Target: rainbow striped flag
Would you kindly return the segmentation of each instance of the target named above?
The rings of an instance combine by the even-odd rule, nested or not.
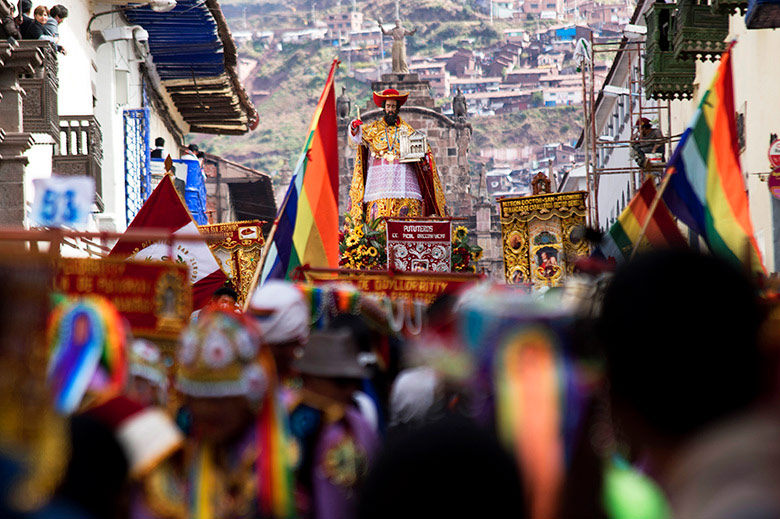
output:
[[[721,57],[720,65],[709,90],[705,93],[691,122],[683,134],[667,166],[667,175],[671,175],[669,184],[663,195],[664,200],[670,211],[693,231],[703,238],[712,253],[737,261],[747,259],[754,270],[764,271],[761,255],[756,241],[750,216],[748,198],[739,159],[739,151],[735,115],[730,48]]]
[[[288,279],[295,268],[307,264],[313,267],[338,267],[339,256],[338,241],[339,224],[338,219],[338,137],[334,83],[334,75],[339,60],[334,60],[310,126],[308,136],[283,203],[277,216],[275,232],[263,267],[261,283],[269,279]]]
[[[606,258],[613,258],[619,263],[626,261],[630,258],[633,249],[638,241],[643,226],[648,217],[649,211],[657,192],[652,179],[647,179],[603,238],[599,248]],[[651,247],[660,248],[667,247],[686,246],[686,241],[663,201],[659,200],[640,244],[640,250]]]

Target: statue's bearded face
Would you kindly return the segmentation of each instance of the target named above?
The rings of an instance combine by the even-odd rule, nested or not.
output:
[[[384,117],[385,121],[388,125],[393,126],[397,124],[398,120],[398,104],[397,100],[392,99],[384,101],[384,110],[385,114]]]

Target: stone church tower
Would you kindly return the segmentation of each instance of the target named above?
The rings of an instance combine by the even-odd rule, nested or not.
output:
[[[469,174],[468,153],[472,129],[463,116],[456,121],[442,114],[441,108],[437,108],[431,95],[429,81],[420,80],[417,74],[382,74],[382,81],[373,82],[371,87],[373,91],[380,92],[388,88],[410,93],[408,100],[401,109],[400,116],[416,130],[426,134],[433,153],[442,183],[450,212],[457,217],[473,216],[473,198],[470,192],[471,183]],[[350,112],[346,104],[350,102],[343,97],[339,101],[339,113],[339,143],[341,147],[340,164],[339,210],[341,215],[345,213],[348,200],[348,194],[353,172],[355,152],[348,144],[348,124],[355,116],[354,111]],[[382,110],[373,103],[371,92],[365,94],[366,103],[361,110],[361,119],[367,123],[382,117]]]

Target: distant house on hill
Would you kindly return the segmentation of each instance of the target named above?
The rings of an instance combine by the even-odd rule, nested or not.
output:
[[[482,74],[482,70],[476,59],[474,52],[469,49],[458,49],[446,60],[446,70],[451,75],[457,77],[474,77]]]
[[[570,25],[564,25],[554,26],[547,29],[539,34],[539,38],[543,43],[550,44],[557,42],[575,42],[581,38],[589,39],[592,31],[589,26],[569,24]]]
[[[523,6],[523,13],[527,16],[541,17],[542,13],[553,13],[552,19],[555,19],[560,13],[562,15],[564,11],[563,0],[526,0]]]
[[[525,66],[536,67],[538,58],[539,55],[544,52],[544,46],[539,40],[534,40],[529,43],[524,49],[521,58],[521,63]]]
[[[530,38],[528,32],[521,28],[512,28],[503,30],[503,42],[514,43],[524,45],[528,43]]]
[[[378,48],[381,42],[382,34],[378,27],[377,28],[365,30],[359,29],[353,30],[348,33],[348,37],[351,45],[355,47],[364,48],[371,48],[375,49]]]
[[[549,53],[541,54],[538,58],[537,62],[539,67],[551,67],[557,70],[561,69],[565,61],[565,54],[559,52],[557,53]]]
[[[538,87],[541,83],[542,76],[543,77],[551,75],[554,71],[549,68],[544,69],[536,68],[521,68],[507,73],[504,83],[508,85],[516,85],[519,87]]]
[[[489,112],[498,113],[511,113],[527,109],[531,106],[534,92],[539,90],[515,90],[511,91],[491,92],[480,92],[465,94],[466,99],[469,107],[469,111],[473,113],[485,113]]]
[[[361,30],[363,23],[363,16],[362,12],[356,11],[348,11],[350,12],[332,13],[327,15],[326,22],[328,30],[328,36],[332,39],[340,37],[345,37],[352,32]]]
[[[575,86],[573,87],[565,87],[545,88],[543,91],[544,106],[563,106],[578,105],[582,103],[582,86]]]
[[[513,0],[494,0],[491,2],[492,14],[493,19],[511,19],[515,18],[517,13],[516,2]]]
[[[294,29],[281,32],[281,41],[284,43],[298,43],[310,41],[321,40],[325,38],[328,32],[327,27],[316,27],[318,28],[304,29]]]
[[[454,95],[459,87],[464,94],[482,92],[498,92],[502,79],[499,75],[495,77],[473,78],[452,78],[449,80],[450,88],[450,95]]]
[[[444,97],[450,94],[450,77],[446,70],[446,64],[441,62],[431,61],[414,61],[408,65],[410,73],[417,73],[421,80],[426,80],[430,82],[430,87],[436,97]]]

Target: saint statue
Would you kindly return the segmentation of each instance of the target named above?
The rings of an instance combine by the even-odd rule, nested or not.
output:
[[[392,72],[396,74],[408,74],[409,70],[406,60],[406,52],[405,37],[414,35],[418,29],[409,30],[402,27],[400,19],[396,19],[394,28],[386,32],[383,26],[381,20],[377,20],[382,33],[387,36],[392,36],[393,40],[392,53]]]
[[[387,89],[382,92],[373,92],[374,103],[384,111],[383,117],[364,126],[360,119],[353,120],[350,125],[350,142],[357,149],[352,181],[349,193],[350,197],[348,210],[353,222],[374,220],[379,217],[448,216],[444,193],[429,144],[423,158],[413,162],[400,162],[400,141],[402,134],[411,135],[416,131],[399,116],[400,109],[409,96],[408,92],[400,93],[394,89]]]
[[[452,101],[453,114],[458,121],[465,120],[468,112],[468,108],[466,99],[462,92],[460,88],[457,88],[457,92]]]

